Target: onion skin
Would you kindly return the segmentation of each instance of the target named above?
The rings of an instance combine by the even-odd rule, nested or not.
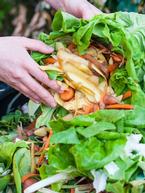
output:
[[[28,178],[30,179],[25,180],[23,184],[23,191],[27,188],[33,184],[34,184],[39,181],[33,178]]]
[[[118,102],[118,101],[115,97],[110,95],[107,95],[105,96],[103,101],[105,105],[110,105],[119,103]]]

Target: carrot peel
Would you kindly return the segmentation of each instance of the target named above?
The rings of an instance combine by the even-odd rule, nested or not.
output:
[[[40,176],[38,174],[34,173],[30,173],[26,174],[26,175],[22,177],[21,182],[23,183],[28,179],[30,178]]]
[[[131,97],[132,96],[132,92],[130,90],[128,91],[123,94],[123,98],[122,99],[124,100]]]
[[[47,58],[43,60],[44,64],[54,64],[56,61],[56,59],[52,57],[48,58]]]
[[[45,144],[41,150],[42,151],[46,150],[49,146],[50,142],[50,139],[53,133],[52,130],[50,130],[49,135],[45,143]],[[38,160],[37,166],[38,164],[38,166],[41,165],[45,157],[43,153],[42,153]]]
[[[117,69],[118,65],[116,64],[112,64],[108,66],[108,72],[111,73]]]
[[[109,109],[121,109],[130,110],[134,108],[132,105],[128,104],[111,104],[113,105],[108,105],[104,108]]]

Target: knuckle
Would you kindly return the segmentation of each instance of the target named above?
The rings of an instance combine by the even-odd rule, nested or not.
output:
[[[11,86],[14,87],[18,86],[17,85],[17,83],[16,79],[12,79],[9,81]]]
[[[43,92],[42,97],[45,101],[49,99],[50,98],[49,93],[44,93]]]
[[[16,72],[12,74],[14,75],[12,75],[15,81],[15,78],[17,80],[21,79],[23,75],[22,76],[23,72],[22,74],[21,72],[17,70],[18,71],[14,71]]]
[[[51,85],[52,87],[57,85],[55,80],[50,80],[49,83],[50,87]]]
[[[49,84],[49,82],[50,82],[48,77],[47,74],[40,71],[40,78],[42,83]]]
[[[49,87],[54,89],[57,90],[61,87],[55,82],[57,81],[52,80],[50,81],[49,81],[48,85]]]

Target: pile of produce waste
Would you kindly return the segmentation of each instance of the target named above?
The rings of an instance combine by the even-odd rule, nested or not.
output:
[[[145,76],[145,16],[140,14],[132,13],[119,12],[111,14],[101,14],[88,21],[77,18],[64,12],[58,11],[54,18],[52,26],[52,32],[48,35],[41,32],[39,39],[49,45],[54,46],[54,53],[47,55],[41,54],[37,52],[32,53],[33,59],[40,65],[40,69],[46,72],[49,78],[56,81],[63,88],[61,93],[57,93],[49,89],[57,103],[57,107],[53,108],[47,107],[42,104],[36,104],[31,101],[29,103],[29,115],[35,117],[35,120],[25,129],[21,131],[15,140],[17,142],[11,142],[11,138],[7,136],[0,137],[0,171],[1,175],[0,180],[0,190],[7,192],[11,188],[11,192],[26,193],[38,192],[47,193],[99,193],[103,192],[110,193],[145,193]]]

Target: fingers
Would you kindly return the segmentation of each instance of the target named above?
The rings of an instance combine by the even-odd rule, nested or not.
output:
[[[52,53],[54,49],[51,47],[45,44],[39,40],[36,40],[23,37],[23,38],[20,39],[20,40],[23,45],[27,50],[36,51],[46,54]]]
[[[46,89],[42,86],[34,79],[29,75],[28,75],[26,76],[25,77],[25,78],[21,80],[24,85],[27,85],[28,90],[29,90],[27,94],[29,96],[30,96],[32,92],[33,93],[35,94],[32,94],[31,98],[36,98],[33,96],[37,96],[39,101],[40,98],[40,102],[41,102],[49,106],[54,107],[56,106],[56,103],[54,99],[48,91],[47,89]]]
[[[39,70],[39,65],[32,59],[29,56],[29,63],[26,64],[28,64],[27,67],[29,68],[27,68],[29,72],[36,80],[45,85],[46,85],[46,86],[51,88],[57,92],[61,92],[61,87],[55,82],[57,81],[51,80],[50,80],[47,74],[40,69]]]
[[[88,3],[89,4],[84,4],[84,6],[82,12],[82,16],[83,18],[88,20],[89,19],[90,19],[96,15],[103,13],[102,12],[102,11],[98,9],[94,6],[92,4]]]
[[[41,102],[41,100],[32,90],[31,92],[29,88],[28,88],[23,84],[19,83],[17,86],[11,85],[11,86],[27,97],[34,101],[34,102],[39,103]]]
[[[18,90],[26,96],[32,99],[33,101],[45,104],[45,105],[50,106],[53,108],[56,106],[56,103],[54,99],[49,92],[49,91],[42,86],[32,77],[31,76],[28,72],[29,71],[23,70],[25,71],[21,71],[21,76],[20,78],[20,73],[18,77],[16,76],[10,80],[9,81],[9,85],[10,85],[17,90]]]

